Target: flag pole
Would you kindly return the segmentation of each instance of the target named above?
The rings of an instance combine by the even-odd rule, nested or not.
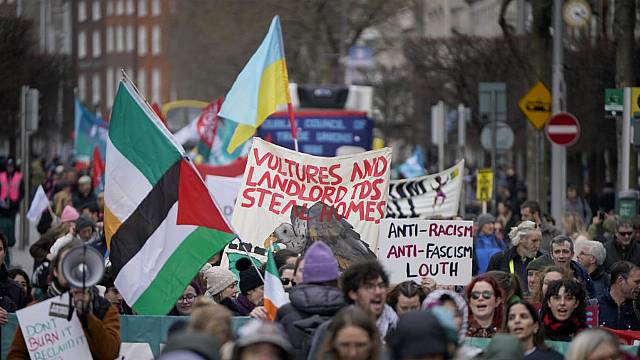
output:
[[[297,133],[296,124],[295,113],[294,115],[293,107],[291,102],[288,102],[287,106],[291,130],[292,137],[294,142],[294,148],[296,152],[299,152]]]

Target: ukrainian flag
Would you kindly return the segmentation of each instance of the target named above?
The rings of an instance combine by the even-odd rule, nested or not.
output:
[[[288,89],[288,78],[279,16],[275,16],[272,21],[268,33],[260,46],[237,77],[231,89],[228,93],[218,115],[226,119],[234,121],[237,125],[226,150],[230,153],[251,137],[268,116],[276,111],[276,106],[290,103],[290,97]]]

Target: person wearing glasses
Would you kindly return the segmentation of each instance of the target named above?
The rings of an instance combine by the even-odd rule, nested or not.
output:
[[[309,351],[312,335],[320,325],[338,312],[345,304],[342,293],[338,288],[338,264],[329,246],[321,241],[316,241],[309,248],[304,255],[303,281],[289,290],[290,303],[279,308],[276,315],[276,321],[281,323],[292,345],[294,354],[296,359],[304,359]]]
[[[396,326],[398,321],[398,316],[395,312],[392,307],[386,304],[387,291],[389,286],[389,280],[388,275],[381,264],[375,260],[369,260],[358,262],[353,264],[342,273],[341,278],[342,293],[345,300],[350,305],[359,307],[366,312],[375,322],[381,342],[384,344],[388,334],[392,333]],[[322,345],[327,337],[327,330],[330,325],[331,319],[319,326],[314,335],[308,359],[314,359],[319,352]],[[305,261],[305,271],[304,278],[306,282],[306,273],[307,264]]]
[[[280,275],[280,279],[286,292],[289,292],[293,286],[297,284],[295,281],[295,264],[287,263],[278,269]]]
[[[466,288],[464,293],[469,304],[469,315],[468,319],[469,323],[466,336],[473,337],[489,338],[494,336],[501,329],[502,323],[503,306],[502,305],[503,298],[500,287],[492,277],[485,275],[480,275],[472,280]]]
[[[634,264],[640,264],[640,247],[636,242],[634,236],[634,228],[629,220],[622,219],[617,221],[616,233],[614,238],[605,243],[606,255],[604,266],[610,273],[613,264],[619,261],[628,261]]]
[[[576,241],[576,245],[579,245],[577,253],[577,260],[588,272],[593,282],[595,290],[595,297],[597,298],[604,295],[608,292],[610,285],[610,277],[603,266],[606,256],[606,250],[601,242],[589,240],[584,240],[580,241]]]
[[[640,330],[640,320],[634,310],[633,303],[635,296],[640,289],[640,267],[624,260],[614,264],[611,269],[611,286],[609,292],[598,298],[599,314],[599,321],[601,326],[621,330]]]
[[[203,295],[199,287],[195,281],[192,281],[184,290],[182,294],[178,299],[175,306],[171,310],[168,315],[171,316],[190,316],[193,309],[193,305],[195,302],[198,296]]]

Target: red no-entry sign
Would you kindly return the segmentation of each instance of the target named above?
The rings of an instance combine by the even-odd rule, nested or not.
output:
[[[563,146],[569,146],[574,144],[579,138],[581,130],[579,122],[571,113],[563,112],[555,115],[550,118],[545,126],[545,133],[547,137],[552,143]]]

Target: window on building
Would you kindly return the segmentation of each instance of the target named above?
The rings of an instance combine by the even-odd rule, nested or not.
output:
[[[78,22],[82,22],[86,21],[87,17],[87,13],[86,4],[84,1],[79,1],[78,4]]]
[[[141,25],[138,29],[138,55],[142,56],[146,55],[147,51],[147,36],[146,27]]]
[[[86,78],[84,74],[80,74],[78,77],[78,96],[81,102],[84,102],[86,99]]]
[[[124,0],[116,0],[116,15],[123,15],[124,13]]]
[[[106,30],[106,52],[109,53],[113,52],[114,46],[114,31],[112,26],[108,26]]]
[[[93,1],[92,6],[92,19],[93,21],[97,21],[100,20],[101,16],[101,2],[99,1]]]
[[[99,73],[98,75],[97,73],[93,75],[92,84],[92,104],[96,105],[100,102],[101,98],[101,83]]]
[[[135,12],[135,5],[134,0],[127,0],[127,4],[126,9],[128,15],[133,15]]]
[[[123,52],[125,47],[124,44],[124,30],[122,26],[117,26],[116,29],[116,51],[119,53]]]
[[[138,88],[142,94],[142,95],[146,97],[147,95],[146,76],[146,72],[144,68],[140,67],[138,70],[137,79],[137,84]]]
[[[107,101],[106,106],[108,107],[112,106],[114,98],[115,90],[114,92],[114,87],[115,77],[114,70],[112,67],[108,67],[106,71],[106,97]]]
[[[152,55],[156,55],[160,54],[161,50],[161,29],[159,25],[155,25],[153,28],[152,33]]]
[[[160,102],[160,88],[161,80],[160,71],[157,67],[152,70],[151,84],[151,88],[152,94],[151,98],[153,102],[161,103]]]
[[[82,59],[82,58],[86,57],[87,53],[87,44],[86,35],[84,31],[80,31],[78,34],[78,58]]]
[[[161,5],[160,0],[152,0],[152,16],[159,16],[161,13]]]
[[[126,48],[127,52],[132,52],[134,49],[134,30],[132,25],[128,25],[126,29]]]
[[[108,0],[106,4],[106,15],[109,16],[113,15],[114,7],[113,0]]]
[[[92,35],[92,51],[93,57],[100,57],[101,55],[101,35],[99,30],[95,30]]]
[[[147,15],[147,0],[139,0],[138,3],[138,15],[139,17],[143,17]]]

